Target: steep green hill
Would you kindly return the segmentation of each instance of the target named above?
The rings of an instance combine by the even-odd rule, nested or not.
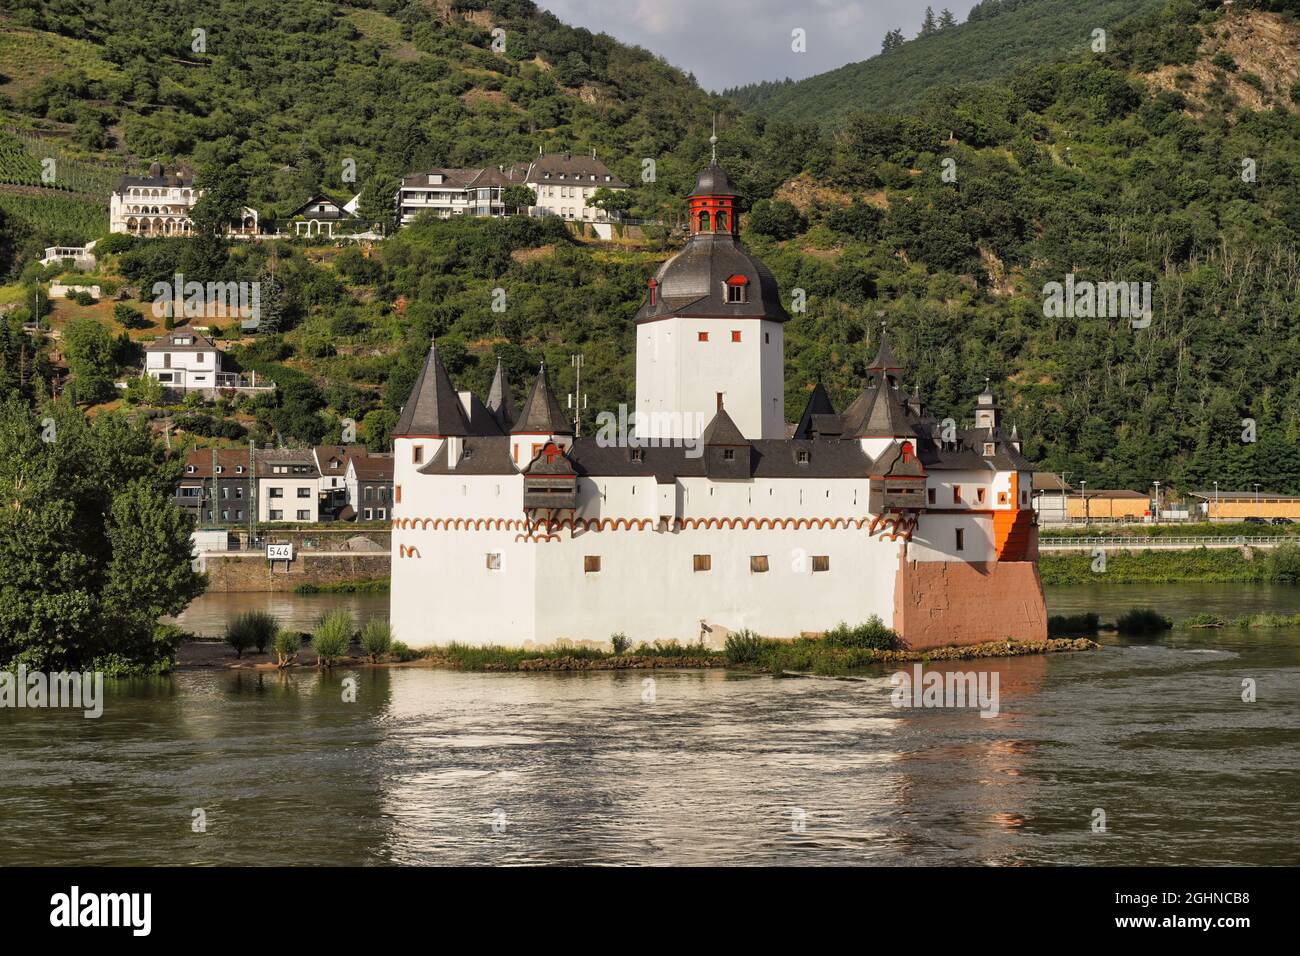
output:
[[[1128,17],[1158,8],[1164,0],[986,0],[972,11],[968,22],[912,39],[875,57],[800,81],[757,84],[724,92],[743,107],[767,116],[793,120],[813,120],[839,126],[853,110],[897,111],[916,105],[928,89],[1007,76],[1020,66],[1049,61],[1065,53],[1087,49],[1094,29],[1108,29]]]
[[[46,189],[38,160],[54,157],[59,178],[52,188],[103,201],[112,174],[158,162],[229,172],[239,180],[244,199],[266,218],[285,213],[320,189],[345,198],[360,190],[388,204],[397,176],[432,165],[471,166],[525,161],[540,150],[597,151],[626,181],[640,181],[643,158],[653,158],[665,193],[681,190],[706,147],[711,115],[718,105],[687,76],[647,51],[562,23],[527,0],[292,0],[0,0],[0,126],[23,138],[0,137],[0,195],[5,184]],[[735,109],[723,103],[724,128]]]
[[[744,221],[745,240],[774,270],[794,317],[787,328],[787,417],[797,416],[814,381],[821,379],[841,408],[860,386],[884,318],[908,373],[938,415],[969,421],[974,397],[989,376],[1034,461],[1098,487],[1147,488],[1150,482],[1300,492],[1300,143],[1300,25],[1290,12],[1300,0],[1240,0],[1229,13],[1214,0],[1174,0],[1115,34],[1107,54],[1084,53],[1018,70],[1004,81],[931,91],[906,113],[860,112],[838,132],[759,116],[728,119],[720,153],[752,204]],[[343,417],[363,422],[364,438],[381,446],[431,336],[437,339],[458,386],[484,389],[500,357],[521,391],[544,356],[561,396],[574,387],[568,355],[581,350],[591,416],[631,397],[634,345],[631,321],[653,269],[677,244],[632,246],[575,241],[557,221],[422,222],[366,251],[280,242],[215,244],[178,239],[111,242],[101,280],[143,290],[178,271],[195,280],[275,278],[281,332],[253,338],[233,354],[282,386],[277,396],[210,411],[176,410],[175,421],[188,436],[314,441],[336,434]],[[1044,315],[1044,288],[1072,274],[1083,281],[1152,283],[1152,323],[1136,329],[1124,318]],[[22,303],[0,330],[0,388],[40,394],[46,368],[17,323],[45,272],[22,245],[9,272],[22,280],[0,288],[0,305]],[[692,132],[662,167],[679,169],[654,189],[679,197],[707,153],[701,136]],[[78,317],[121,323],[109,303],[89,306],[59,301],[49,321],[62,332]],[[364,78],[365,70],[324,65],[284,88],[332,87],[335,73]],[[311,113],[294,135],[319,143],[338,125],[334,113]],[[497,144],[469,131],[455,149],[491,153]],[[107,382],[106,370],[73,369],[71,395],[78,380]],[[368,126],[371,150],[382,152],[388,127]],[[100,107],[88,94],[53,109]],[[444,121],[436,114],[420,114],[425,135]],[[239,106],[213,93],[213,115]],[[157,333],[157,325],[129,330],[132,339]],[[120,343],[113,356],[129,362],[131,343]],[[492,308],[497,288],[506,291],[505,311]],[[797,288],[807,293],[804,313],[791,301]],[[287,123],[296,100],[277,106]]]

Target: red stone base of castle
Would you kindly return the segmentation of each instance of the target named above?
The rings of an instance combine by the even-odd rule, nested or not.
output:
[[[981,563],[908,561],[904,556],[896,578],[894,627],[906,649],[919,650],[948,645],[967,645],[1010,639],[1021,641],[1041,641],[1047,638],[1047,616],[1037,565],[1032,561],[998,561]]]

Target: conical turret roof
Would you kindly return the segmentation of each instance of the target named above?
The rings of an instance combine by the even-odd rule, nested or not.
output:
[[[515,423],[510,429],[511,433],[573,435],[573,428],[549,385],[543,363],[529,395]]]
[[[499,357],[488,397],[487,405],[503,431],[510,431],[517,417],[517,410],[513,400],[510,385],[505,372],[502,361]]]
[[[437,353],[436,345],[432,343],[393,432],[393,437],[431,437],[466,436],[469,430],[458,395],[453,387],[446,369]]]

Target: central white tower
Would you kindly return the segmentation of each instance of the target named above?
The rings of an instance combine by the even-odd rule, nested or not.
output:
[[[785,438],[783,327],[789,316],[780,302],[777,282],[766,266],[741,245],[735,206],[736,192],[715,158],[698,178],[689,198],[691,234],[685,249],[667,261],[650,281],[647,300],[637,314],[636,406],[638,435],[643,438],[697,438],[722,406],[747,440]]]

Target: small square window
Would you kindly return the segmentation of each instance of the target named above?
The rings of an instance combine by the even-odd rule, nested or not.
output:
[[[751,573],[766,573],[769,569],[769,561],[767,555],[753,555],[750,560],[750,567]]]
[[[812,556],[812,573],[829,572],[829,556]]]
[[[734,343],[738,343],[742,341],[741,334],[741,330],[732,330],[731,335],[731,341]]]
[[[700,342],[705,342],[709,341],[709,333],[702,331],[697,333],[697,340]]]
[[[727,285],[727,302],[731,304],[744,303],[744,287],[740,285]]]
[[[723,457],[725,461],[734,461],[735,457],[735,453],[734,449],[728,448],[723,450]]]
[[[1008,502],[1008,496],[1006,492],[999,492],[998,497],[998,505],[1006,505]]]
[[[297,520],[303,521],[310,520],[310,510],[297,510]]]
[[[810,461],[810,452],[806,450],[798,450],[796,457],[797,463],[802,464],[808,464]]]
[[[283,520],[283,510],[271,510],[269,513],[270,520]]]
[[[493,571],[497,571],[501,570],[502,562],[502,557],[501,553],[491,552],[486,554],[486,569]]]
[[[693,570],[696,572],[706,572],[711,570],[711,554],[697,554],[693,556]]]
[[[638,448],[630,449],[630,459],[634,462],[642,462],[644,456],[643,449]]]
[[[307,487],[299,487],[297,490],[297,497],[301,499],[306,499],[311,497],[311,489]]]
[[[601,556],[584,556],[584,573],[598,573],[601,569]]]

